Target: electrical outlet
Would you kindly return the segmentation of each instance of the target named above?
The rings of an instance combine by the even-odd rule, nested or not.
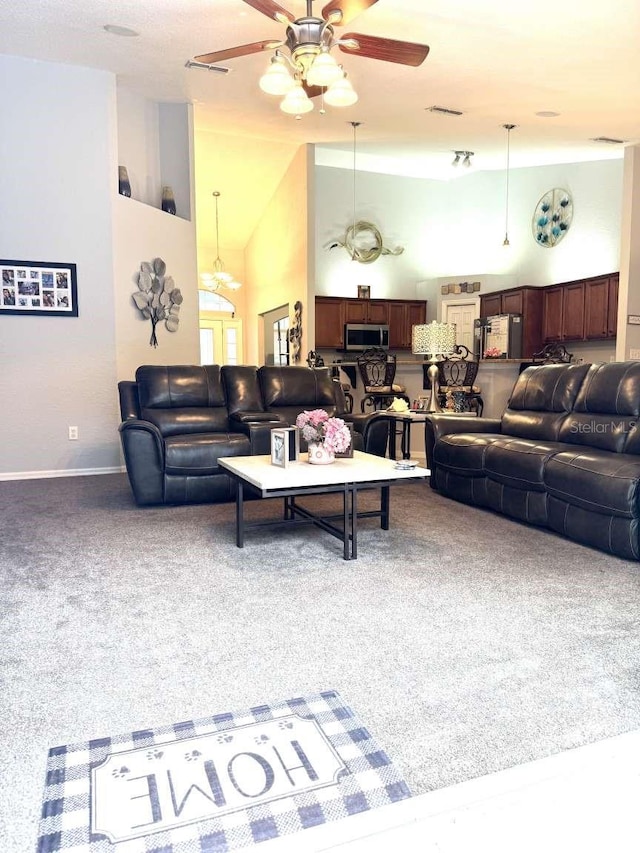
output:
[[[68,436],[69,440],[78,440],[79,437],[78,432],[78,427],[76,426],[69,426],[68,431]]]
[[[629,354],[630,359],[633,360],[640,360],[640,349],[630,349]]]

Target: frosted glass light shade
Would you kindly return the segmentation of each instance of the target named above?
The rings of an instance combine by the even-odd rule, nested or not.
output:
[[[343,77],[332,84],[327,90],[324,97],[325,102],[333,106],[349,106],[357,102],[358,96],[345,74]]]
[[[309,112],[313,109],[313,105],[300,83],[296,83],[287,93],[280,105],[280,109],[284,112],[293,115],[297,115]]]
[[[284,96],[294,85],[294,81],[286,66],[281,58],[274,57],[271,62],[267,70],[262,76],[259,81],[259,85],[261,90],[269,94]]]
[[[433,356],[438,355],[449,355],[454,351],[456,343],[456,325],[433,322],[429,324],[413,325],[412,330],[412,349],[413,353]]]
[[[307,83],[314,86],[327,87],[339,80],[343,77],[343,71],[329,52],[323,51],[314,60],[306,76]]]

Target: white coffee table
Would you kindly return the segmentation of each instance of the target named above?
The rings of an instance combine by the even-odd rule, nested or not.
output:
[[[271,464],[270,456],[246,456],[221,458],[218,463],[236,483],[236,545],[244,548],[244,533],[247,528],[278,524],[311,523],[323,529],[343,542],[344,560],[357,559],[357,519],[368,517],[380,517],[382,530],[389,530],[389,487],[395,483],[426,478],[431,473],[425,468],[416,467],[410,470],[397,470],[393,460],[355,450],[353,458],[338,458],[330,465],[312,465],[307,462],[307,454],[302,454],[300,461],[283,468]],[[247,522],[244,517],[244,502],[245,488],[263,498],[283,497],[284,501],[284,514],[283,519]],[[343,512],[331,515],[318,515],[297,502],[298,498],[308,495],[341,493],[343,497]],[[358,490],[380,488],[380,509],[357,513],[357,496]],[[342,523],[333,523],[340,518]]]

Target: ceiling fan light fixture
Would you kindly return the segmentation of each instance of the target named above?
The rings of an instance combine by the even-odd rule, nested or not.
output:
[[[317,56],[313,62],[306,76],[306,82],[311,86],[329,87],[333,83],[341,79],[343,72],[333,56],[329,52],[325,47]]]
[[[358,100],[358,96],[345,73],[341,78],[329,86],[324,96],[324,101],[332,106],[341,107],[346,107],[355,104]]]
[[[280,105],[280,109],[284,112],[288,114],[297,116],[312,111],[314,106],[298,80],[294,85],[285,95]]]
[[[294,81],[282,57],[276,54],[272,59],[267,69],[260,79],[259,84],[261,90],[268,94],[283,96],[294,86]]]

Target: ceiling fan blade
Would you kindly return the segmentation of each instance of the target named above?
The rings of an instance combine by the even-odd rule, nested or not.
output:
[[[271,40],[267,40],[238,46],[201,55],[194,57],[195,61],[209,64],[224,61],[233,58],[252,54],[276,48],[282,45],[282,42]]]
[[[341,12],[341,18],[330,22],[335,26],[340,26],[345,24],[362,12],[379,1],[377,0],[332,0],[322,9],[322,15],[325,20],[329,19],[332,12]]]
[[[342,51],[348,53],[405,65],[418,66],[425,60],[429,52],[429,46],[420,44],[354,33],[348,33],[340,37],[339,46]],[[353,40],[359,43],[356,47],[342,41]]]
[[[280,22],[287,20],[291,22],[295,21],[295,16],[287,10],[271,0],[245,0],[243,1],[268,17]]]

